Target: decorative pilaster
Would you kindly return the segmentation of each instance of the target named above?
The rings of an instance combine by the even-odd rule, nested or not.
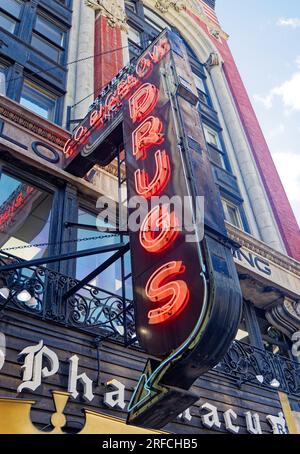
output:
[[[128,31],[127,21],[127,17],[125,13],[124,9],[119,0],[85,0],[85,4],[89,7],[93,8],[97,12],[102,16],[106,17],[108,24],[113,28],[117,27],[124,31]]]

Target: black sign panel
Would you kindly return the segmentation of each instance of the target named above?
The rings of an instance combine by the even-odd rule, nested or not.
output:
[[[111,160],[123,138],[126,155],[130,240],[133,272],[136,327],[140,344],[154,359],[149,360],[129,406],[128,423],[157,428],[162,427],[199,398],[188,390],[197,378],[218,363],[225,354],[236,333],[241,313],[241,292],[232,254],[233,244],[227,236],[220,196],[215,185],[197,106],[198,98],[185,46],[177,35],[168,31],[161,34],[140,58],[135,68],[129,68],[97,103],[66,146],[65,153],[70,154],[67,169],[80,176],[94,163],[105,165]],[[200,213],[204,218],[204,232],[197,222]],[[137,216],[135,212],[137,197],[142,208]],[[139,227],[130,224],[132,216],[140,221]],[[198,197],[204,197],[204,206],[198,205]],[[122,120],[123,134],[120,127]]]

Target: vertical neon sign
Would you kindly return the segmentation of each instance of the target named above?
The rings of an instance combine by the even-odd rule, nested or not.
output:
[[[95,108],[89,113],[65,147],[66,169],[80,177],[95,163],[104,166],[115,157],[122,142],[125,146],[128,198],[142,196],[148,210],[142,217],[139,231],[129,230],[130,234],[136,329],[140,345],[151,355],[129,405],[128,423],[153,428],[162,427],[199,399],[190,390],[194,381],[217,364],[225,354],[236,333],[241,313],[241,292],[231,249],[237,246],[227,237],[220,196],[215,184],[197,105],[198,97],[186,49],[178,35],[165,30],[140,58],[135,68],[125,71],[118,80],[105,90]],[[188,196],[190,203],[184,213],[192,224],[197,241],[187,242],[186,235],[172,201],[174,197],[182,201]],[[200,238],[195,223],[196,196],[204,196],[204,236]],[[164,198],[153,205],[153,197]]]
[[[139,77],[140,86],[124,105],[124,134],[128,179],[128,196],[141,196],[148,202],[148,213],[142,221],[140,231],[131,233],[133,275],[134,279],[136,318],[136,326],[140,342],[149,353],[163,356],[171,351],[184,340],[192,329],[195,317],[199,316],[202,306],[200,295],[203,294],[203,283],[201,279],[190,281],[199,259],[196,245],[186,243],[179,220],[170,204],[160,203],[153,207],[151,203],[152,197],[168,197],[179,196],[182,200],[189,194],[183,171],[176,138],[175,125],[170,102],[161,74],[162,70],[170,59],[171,47],[167,37],[162,37],[146,55],[138,62],[136,73]],[[199,275],[201,270],[199,264],[198,269]]]

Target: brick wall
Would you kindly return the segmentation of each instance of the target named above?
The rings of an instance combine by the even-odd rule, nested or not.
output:
[[[107,85],[110,81],[120,70],[123,66],[123,57],[121,31],[119,27],[113,28],[108,25],[106,17],[100,16],[96,19],[95,32],[95,97],[98,95],[102,88]],[[120,49],[112,52],[111,51],[115,49]]]
[[[267,194],[280,232],[289,256],[300,261],[300,229],[281,181],[255,113],[229,47],[225,40],[220,41],[209,35],[207,27],[199,18],[192,14],[191,15],[213,42],[218,49],[224,61],[223,68],[242,123],[250,145]]]

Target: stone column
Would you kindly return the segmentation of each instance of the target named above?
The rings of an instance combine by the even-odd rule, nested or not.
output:
[[[65,107],[79,103],[72,111],[72,118],[81,119],[87,114],[88,108],[94,99],[94,56],[95,24],[95,11],[91,8],[87,6],[83,0],[74,0],[73,5],[73,21],[69,41],[69,47],[68,62],[82,60],[77,63],[69,65],[68,70],[68,81]],[[81,102],[85,97],[89,97]]]
[[[234,102],[230,94],[230,90],[222,70],[220,58],[218,54],[211,54],[206,64],[208,70],[220,105],[225,123],[232,142],[245,185],[252,207],[261,236],[262,240],[276,250],[285,253],[286,251],[282,240],[262,181],[244,131]]]

